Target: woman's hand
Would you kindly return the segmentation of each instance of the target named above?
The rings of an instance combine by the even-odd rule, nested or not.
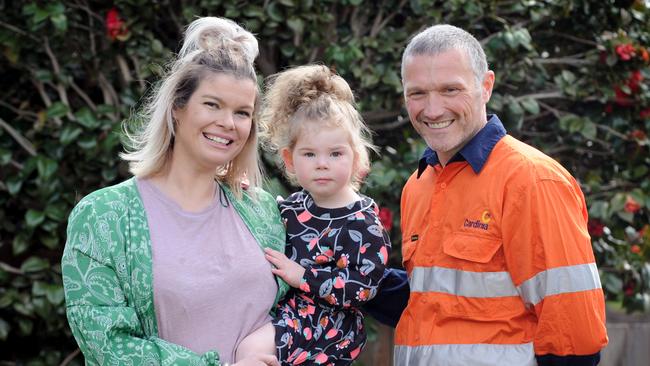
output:
[[[262,354],[257,354],[245,358],[229,366],[281,366],[279,362],[276,357],[272,355]]]
[[[272,268],[272,272],[280,277],[291,286],[295,288],[299,288],[302,279],[305,271],[305,268],[301,266],[297,263],[289,259],[285,254],[269,248],[265,248],[265,258],[277,268]]]

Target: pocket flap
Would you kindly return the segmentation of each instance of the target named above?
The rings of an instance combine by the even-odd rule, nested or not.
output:
[[[482,263],[488,263],[498,250],[502,243],[501,239],[495,238],[461,234],[455,234],[443,243],[443,250],[445,254],[457,258],[473,262]]]

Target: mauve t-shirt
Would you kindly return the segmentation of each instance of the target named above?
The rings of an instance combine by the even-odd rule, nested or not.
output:
[[[137,185],[142,198],[147,216],[152,244],[154,302],[160,338],[185,347],[199,354],[212,350],[218,351],[222,362],[234,362],[236,347],[243,338],[270,320],[269,311],[274,304],[277,286],[271,272],[271,265],[265,260],[263,252],[249,230],[233,207],[217,189],[214,201],[201,212],[187,212],[166,196],[147,179],[136,179]]]

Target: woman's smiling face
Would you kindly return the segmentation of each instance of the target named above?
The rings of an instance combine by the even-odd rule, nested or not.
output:
[[[210,73],[200,79],[200,83],[184,107],[173,110],[176,125],[173,152],[175,158],[187,164],[195,164],[200,170],[207,169],[213,170],[230,162],[239,154],[250,136],[256,96],[256,84],[251,80],[237,78],[231,75],[219,73]]]

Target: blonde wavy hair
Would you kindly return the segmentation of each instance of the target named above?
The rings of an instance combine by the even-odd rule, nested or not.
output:
[[[121,153],[120,157],[129,162],[129,171],[137,177],[147,177],[162,172],[173,153],[175,126],[171,111],[185,107],[203,78],[210,73],[228,74],[238,79],[253,81],[257,89],[257,79],[253,63],[259,52],[257,39],[250,33],[229,19],[213,17],[203,17],[192,22],[186,29],[182,48],[177,56],[169,65],[165,76],[154,90],[142,109],[131,119],[145,122],[133,132],[126,123],[124,129],[126,140],[125,152]],[[225,184],[240,198],[242,191],[242,183],[246,181],[250,187],[259,187],[263,179],[259,163],[257,122],[253,119],[249,136],[242,150],[234,159],[224,166],[219,167],[215,173],[216,178]],[[258,108],[259,90],[256,90],[255,108]]]
[[[370,168],[369,150],[377,151],[371,142],[370,131],[357,111],[353,93],[346,81],[324,65],[307,65],[292,68],[271,76],[268,81],[265,91],[259,118],[261,139],[264,148],[274,153],[279,153],[285,148],[291,151],[295,146],[298,138],[306,129],[308,121],[320,128],[327,127],[342,127],[348,132],[350,144],[354,153],[352,185],[357,191]],[[280,159],[280,164],[286,176],[292,184],[298,185],[295,175],[287,171],[284,162]]]

